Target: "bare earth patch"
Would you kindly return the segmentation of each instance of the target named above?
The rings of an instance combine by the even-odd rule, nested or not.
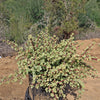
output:
[[[6,84],[0,86],[0,100],[24,100],[25,92],[28,86],[28,79],[25,79],[22,85],[21,86],[18,82],[14,83]],[[88,62],[89,64],[93,66],[97,69],[99,73],[98,74],[99,78],[91,79],[93,78],[87,78],[89,79],[84,80],[85,84],[85,92],[83,94],[81,99],[79,100],[100,100],[100,62],[96,62],[90,61],[92,62]],[[17,67],[16,60],[14,58],[16,57],[8,57],[4,58],[1,58],[0,61],[0,80],[2,76],[3,76],[10,75],[8,74],[15,72],[13,71],[17,69]],[[96,42],[96,44],[90,52],[92,55],[97,56],[100,60],[100,38],[98,39],[97,37],[96,39],[84,40],[78,40],[79,43],[83,43],[83,45],[81,45],[81,47],[80,51],[86,47],[87,46],[94,41]],[[69,100],[73,100],[73,97],[69,96]],[[35,100],[39,100],[38,98]]]

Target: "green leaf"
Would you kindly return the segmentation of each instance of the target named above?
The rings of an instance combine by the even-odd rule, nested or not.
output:
[[[54,94],[52,93],[49,95],[52,97],[54,97]]]

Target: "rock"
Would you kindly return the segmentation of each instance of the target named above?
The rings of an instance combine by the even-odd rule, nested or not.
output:
[[[10,46],[3,42],[1,38],[0,39],[0,55],[1,57],[14,56],[15,52]]]

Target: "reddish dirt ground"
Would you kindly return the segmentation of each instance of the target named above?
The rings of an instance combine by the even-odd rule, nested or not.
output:
[[[28,86],[28,81],[26,78],[21,86],[17,81],[16,83],[4,84],[0,86],[0,100],[24,100],[25,92]],[[91,62],[86,62],[93,66],[97,69],[99,73],[98,74],[99,77],[94,79],[90,78],[86,79],[85,82],[85,92],[83,94],[81,99],[79,100],[100,100],[100,62],[90,61]],[[4,76],[9,75],[9,74],[14,72],[14,69],[15,71],[17,67],[16,60],[14,58],[16,57],[8,57],[4,58],[1,58],[0,61],[0,78]],[[96,43],[96,44],[90,52],[91,54],[99,58],[100,60],[100,38],[98,39],[97,37],[96,39],[84,40],[78,40],[79,43],[84,43],[81,45],[81,49],[78,50],[80,51],[90,44],[91,42],[95,41]],[[69,100],[73,100],[73,97],[69,96]],[[35,99],[38,100],[40,99]]]

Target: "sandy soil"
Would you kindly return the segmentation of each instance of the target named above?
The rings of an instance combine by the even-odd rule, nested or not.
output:
[[[0,86],[0,100],[24,100],[25,92],[28,86],[28,81],[26,78],[21,86],[17,81],[16,83],[4,84]],[[90,78],[85,80],[85,92],[83,94],[81,99],[79,100],[100,100],[100,62],[96,62],[90,61],[92,62],[88,62],[89,64],[93,66],[97,69],[99,73],[98,74],[99,78],[95,78],[95,79]],[[16,60],[15,61],[14,57],[7,57],[5,58],[1,58],[0,61],[0,79],[3,76],[10,74],[8,73],[13,73],[14,71],[17,67]],[[83,43],[83,45],[81,45],[81,47],[80,52],[83,49],[92,42],[95,41],[96,43],[96,44],[90,52],[92,55],[97,56],[100,60],[100,37],[99,39],[83,40],[78,40],[79,43]],[[73,100],[74,99],[70,96],[69,95],[69,100]],[[38,100],[37,98],[36,100]]]

